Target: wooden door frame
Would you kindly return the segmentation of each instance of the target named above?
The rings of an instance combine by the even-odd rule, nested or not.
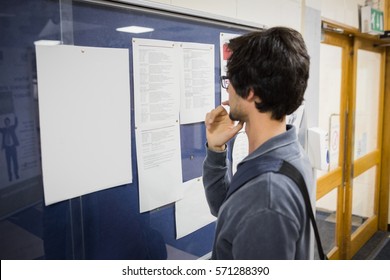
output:
[[[379,72],[380,80],[378,107],[377,142],[377,148],[361,158],[353,159],[354,149],[354,138],[355,116],[351,114],[350,123],[350,128],[351,138],[347,138],[353,142],[348,143],[349,149],[347,174],[351,174],[346,182],[345,208],[344,227],[344,231],[346,254],[346,259],[352,258],[357,252],[373,235],[379,228],[378,223],[380,199],[379,193],[382,188],[381,183],[381,165],[383,126],[383,109],[385,66],[385,54],[382,49],[378,48],[370,39],[355,37],[354,42],[353,73],[351,103],[349,107],[349,111],[354,114],[356,110],[357,72],[358,56],[358,50],[364,50],[372,52],[379,53],[381,57],[381,68]],[[373,216],[369,217],[355,232],[351,233],[351,226],[353,199],[353,179],[374,167],[377,167],[375,178],[374,203]]]
[[[346,168],[347,168],[346,163],[345,145],[347,128],[349,122],[348,111],[348,98],[351,93],[351,88],[348,86],[352,78],[352,61],[351,57],[352,51],[352,39],[349,37],[342,34],[337,34],[327,30],[324,30],[322,43],[342,48],[342,66],[341,86],[340,90],[341,94],[340,107],[340,134],[339,145],[340,149],[339,156],[339,166],[317,179],[317,192],[316,199],[318,200],[336,188],[337,190],[336,220],[335,237],[335,246],[328,254],[328,259],[340,259],[345,258],[343,252],[345,252],[344,245],[345,247],[344,232],[344,210],[345,193],[344,176]]]
[[[326,178],[321,178],[317,180],[317,189],[321,186],[327,185],[331,187],[324,192],[317,192],[317,200],[325,195],[329,191],[333,189],[335,185],[340,184],[337,173],[344,170],[351,175],[342,180],[347,185],[352,185],[353,175],[361,173],[364,169],[364,162],[373,160],[378,164],[377,179],[379,190],[378,206],[375,210],[375,217],[367,220],[365,227],[359,228],[354,234],[350,234],[351,214],[348,218],[346,215],[337,218],[337,222],[341,224],[343,235],[337,237],[337,243],[339,247],[329,253],[328,257],[332,259],[350,259],[371,236],[378,230],[388,231],[390,174],[390,146],[381,143],[390,143],[390,112],[383,110],[382,117],[379,121],[378,140],[381,144],[378,148],[378,153],[371,154],[358,160],[355,167],[353,160],[353,148],[345,156],[345,165],[343,169],[330,172]],[[353,38],[366,39],[370,45],[379,48],[383,41],[379,40],[378,36],[374,36],[360,33],[358,29],[337,23],[323,18],[322,23],[328,27],[326,32],[338,32],[342,31],[343,35],[334,34],[331,36],[349,36],[352,40],[356,40]],[[390,108],[390,76],[383,73],[390,73],[390,48],[387,48],[387,52],[385,52],[385,63],[382,63],[381,76],[385,78],[381,83],[381,101],[384,108]],[[350,74],[345,77],[355,88],[356,86],[356,74],[353,74],[353,69],[356,58],[354,58],[346,68]],[[344,188],[340,188],[337,195],[344,195],[343,200],[347,200],[352,201],[352,193],[351,188],[347,188],[344,194]],[[347,129],[347,133],[353,133],[354,123],[354,116],[348,113],[347,123],[347,127],[353,129]],[[347,104],[348,112],[354,112],[355,99],[351,102]],[[386,1],[386,17],[390,16],[390,6],[389,1]],[[390,29],[390,20],[387,18],[387,30]],[[347,139],[353,139],[353,134],[348,134]],[[355,95],[356,88],[353,89],[353,96]],[[326,39],[323,43],[329,43]],[[353,55],[353,47],[350,54]],[[366,231],[363,235],[360,233]]]
[[[389,225],[389,200],[390,178],[390,146],[386,143],[390,143],[390,110],[384,110],[383,115],[383,120],[382,143],[385,143],[382,146],[382,152],[381,156],[382,160],[381,171],[381,182],[379,206],[379,211],[378,215],[379,219],[379,230],[383,231],[390,230]],[[384,87],[384,108],[390,108],[390,49],[388,46],[386,49],[385,78]],[[390,1],[386,0],[385,3],[384,15],[385,21],[385,29],[390,31]]]
[[[384,110],[383,116],[383,120],[382,143],[385,143],[382,146],[382,152],[381,156],[382,160],[381,171],[381,186],[380,190],[379,211],[378,218],[379,216],[379,230],[384,231],[390,230],[389,225],[389,200],[390,178],[390,145],[387,143],[390,143],[390,110]],[[385,78],[384,101],[384,108],[390,108],[390,49],[387,47],[386,54]]]

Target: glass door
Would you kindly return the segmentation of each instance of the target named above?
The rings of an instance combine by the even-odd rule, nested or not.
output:
[[[325,32],[323,41],[320,47],[320,72],[319,111],[319,127],[323,130],[327,131],[329,142],[329,165],[328,170],[317,170],[317,191],[316,214],[322,241],[325,252],[332,259],[338,259],[342,258],[344,214],[343,216],[345,160],[346,155],[345,151],[346,133],[348,118],[348,97],[350,93],[348,80],[350,79],[351,55],[352,46],[351,39],[347,36]]]
[[[385,52],[382,48],[377,48],[367,39],[325,31],[320,51],[319,127],[328,132],[329,142],[329,165],[328,170],[317,171],[317,219],[325,251],[330,259],[351,259],[378,229],[379,202],[382,142]]]
[[[351,124],[350,161],[350,177],[347,181],[345,203],[345,219],[346,225],[344,233],[348,241],[346,250],[347,258],[351,258],[378,229],[379,194],[381,162],[382,132],[384,79],[385,51],[380,48],[375,48],[371,42],[361,39],[355,38],[354,43],[353,76],[353,90],[351,98],[351,110],[354,114]]]

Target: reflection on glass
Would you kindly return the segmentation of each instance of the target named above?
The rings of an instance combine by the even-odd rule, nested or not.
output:
[[[339,166],[340,141],[340,115],[336,114],[334,114],[329,117],[329,170],[333,170],[335,168]]]
[[[342,74],[342,48],[325,44],[321,44],[320,55],[320,81],[319,104],[319,127],[328,132],[329,138],[329,170],[325,171],[317,171],[317,177],[320,177],[329,171],[339,166],[340,127],[340,102]]]
[[[336,188],[330,192],[316,202],[316,219],[323,247],[325,253],[329,253],[331,249],[336,246],[336,228],[337,214],[336,216],[337,210],[337,188]]]
[[[354,158],[356,159],[361,157],[376,149],[377,145],[378,111],[379,105],[380,83],[379,76],[377,74],[381,64],[381,58],[380,54],[359,49],[358,54],[357,79],[356,102],[356,109],[354,151]]]
[[[353,179],[353,192],[352,225],[352,233],[369,217],[373,216],[374,212],[374,200],[376,180],[376,167],[373,167],[359,176]]]

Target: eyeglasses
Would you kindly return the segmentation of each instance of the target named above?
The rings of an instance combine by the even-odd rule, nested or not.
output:
[[[221,76],[220,79],[221,84],[222,88],[227,89],[230,83],[229,78],[226,76]]]

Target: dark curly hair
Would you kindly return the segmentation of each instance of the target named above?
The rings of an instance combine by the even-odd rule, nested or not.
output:
[[[251,88],[255,93],[262,101],[256,104],[256,108],[261,112],[271,112],[271,118],[277,120],[282,120],[284,116],[292,113],[302,104],[309,76],[309,69],[310,59],[303,39],[300,33],[295,30],[285,27],[276,27],[264,30],[252,32],[230,40],[228,46],[232,53],[227,64],[227,75],[237,94],[245,99],[248,95]]]

